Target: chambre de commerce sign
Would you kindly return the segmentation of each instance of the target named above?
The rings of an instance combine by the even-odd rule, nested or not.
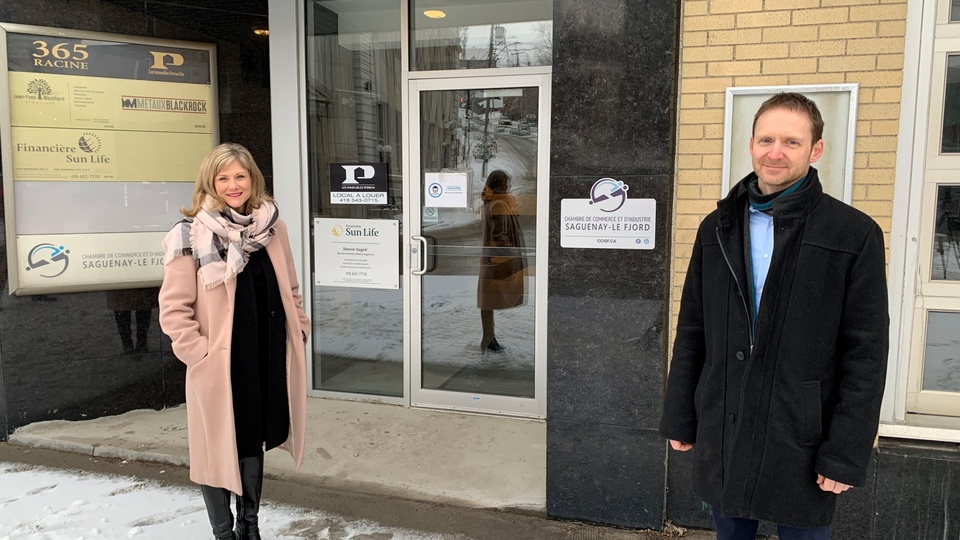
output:
[[[630,249],[649,250],[655,247],[656,200],[652,199],[628,198],[629,187],[624,182],[609,178],[601,178],[594,183],[587,199],[562,199],[561,204],[561,247],[569,248],[618,249]]]
[[[0,23],[0,61],[6,70],[0,78],[0,133],[7,218],[8,271],[12,295],[157,286],[163,276],[160,243],[165,233],[180,218],[179,209],[190,201],[197,168],[204,155],[218,142],[215,49],[212,45]]]

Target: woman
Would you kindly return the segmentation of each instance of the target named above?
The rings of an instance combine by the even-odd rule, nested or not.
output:
[[[266,194],[264,178],[248,150],[238,144],[228,143],[216,147],[204,158],[196,180],[192,206],[182,211],[187,218],[176,224],[163,240],[165,275],[159,296],[161,329],[171,338],[174,354],[187,365],[185,382],[191,479],[199,484],[216,539],[259,539],[258,515],[263,473],[263,452],[279,445],[291,453],[299,469],[304,450],[306,388],[305,343],[311,327],[304,311],[286,228],[272,199]],[[237,495],[236,531],[230,506],[231,492]]]
[[[483,333],[480,346],[482,352],[502,352],[504,347],[498,343],[495,335],[493,310],[512,308],[522,304],[525,290],[524,271],[526,263],[522,254],[523,240],[517,217],[517,205],[515,197],[509,194],[510,177],[505,171],[495,170],[489,174],[481,195],[482,202],[483,246],[478,284],[478,306],[480,310]]]

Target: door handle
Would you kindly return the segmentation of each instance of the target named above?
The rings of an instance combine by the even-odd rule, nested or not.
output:
[[[416,266],[411,267],[411,274],[420,276],[425,274],[428,270],[425,262],[428,242],[426,238],[418,235],[413,235],[410,247],[412,259],[416,259]]]

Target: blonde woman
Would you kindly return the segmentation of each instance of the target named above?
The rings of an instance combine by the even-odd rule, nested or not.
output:
[[[264,177],[246,148],[229,142],[215,148],[203,160],[197,178],[191,207],[182,211],[187,218],[176,224],[163,240],[165,275],[159,296],[161,329],[171,338],[173,351],[187,367],[185,383],[191,480],[201,485],[201,491],[216,539],[260,539],[258,516],[263,474],[263,452],[279,446],[290,452],[299,469],[304,450],[306,388],[305,343],[311,327],[303,307],[286,228],[272,199],[266,194]],[[231,510],[231,493],[236,494],[236,527]]]

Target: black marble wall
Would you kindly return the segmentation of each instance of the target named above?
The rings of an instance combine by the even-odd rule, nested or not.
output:
[[[957,444],[910,441],[881,441],[878,460],[875,501],[871,537],[845,536],[837,540],[846,540],[855,538],[937,540],[948,538],[960,538],[960,491],[960,449]]]
[[[184,368],[173,354],[157,323],[156,289],[133,292],[98,292],[17,297],[8,295],[5,236],[0,229],[0,352],[0,441],[17,427],[40,420],[89,418],[141,408],[157,409],[182,403]],[[267,0],[114,0],[6,0],[0,3],[0,22],[212,43],[217,47],[221,140],[241,142],[251,150],[272,187],[268,38],[255,36],[253,27],[267,27]]]
[[[874,452],[865,484],[842,494],[839,498],[832,530],[833,540],[890,540],[894,539],[937,540],[960,537],[960,522],[951,518],[960,514],[960,448],[956,444],[882,439]],[[672,452],[669,459],[667,518],[679,526],[712,529],[712,523],[706,506],[692,491],[690,474],[691,456]],[[771,523],[762,523],[760,533],[768,535],[776,534]]]
[[[671,235],[678,3],[649,0],[555,0],[552,103],[548,333],[547,510],[550,517],[588,521],[627,527],[661,528],[664,517],[665,442],[657,435],[663,385]],[[654,198],[657,204],[656,247],[652,250],[569,249],[560,247],[560,205],[563,198],[587,199],[594,181],[608,176],[628,183],[630,198]]]

